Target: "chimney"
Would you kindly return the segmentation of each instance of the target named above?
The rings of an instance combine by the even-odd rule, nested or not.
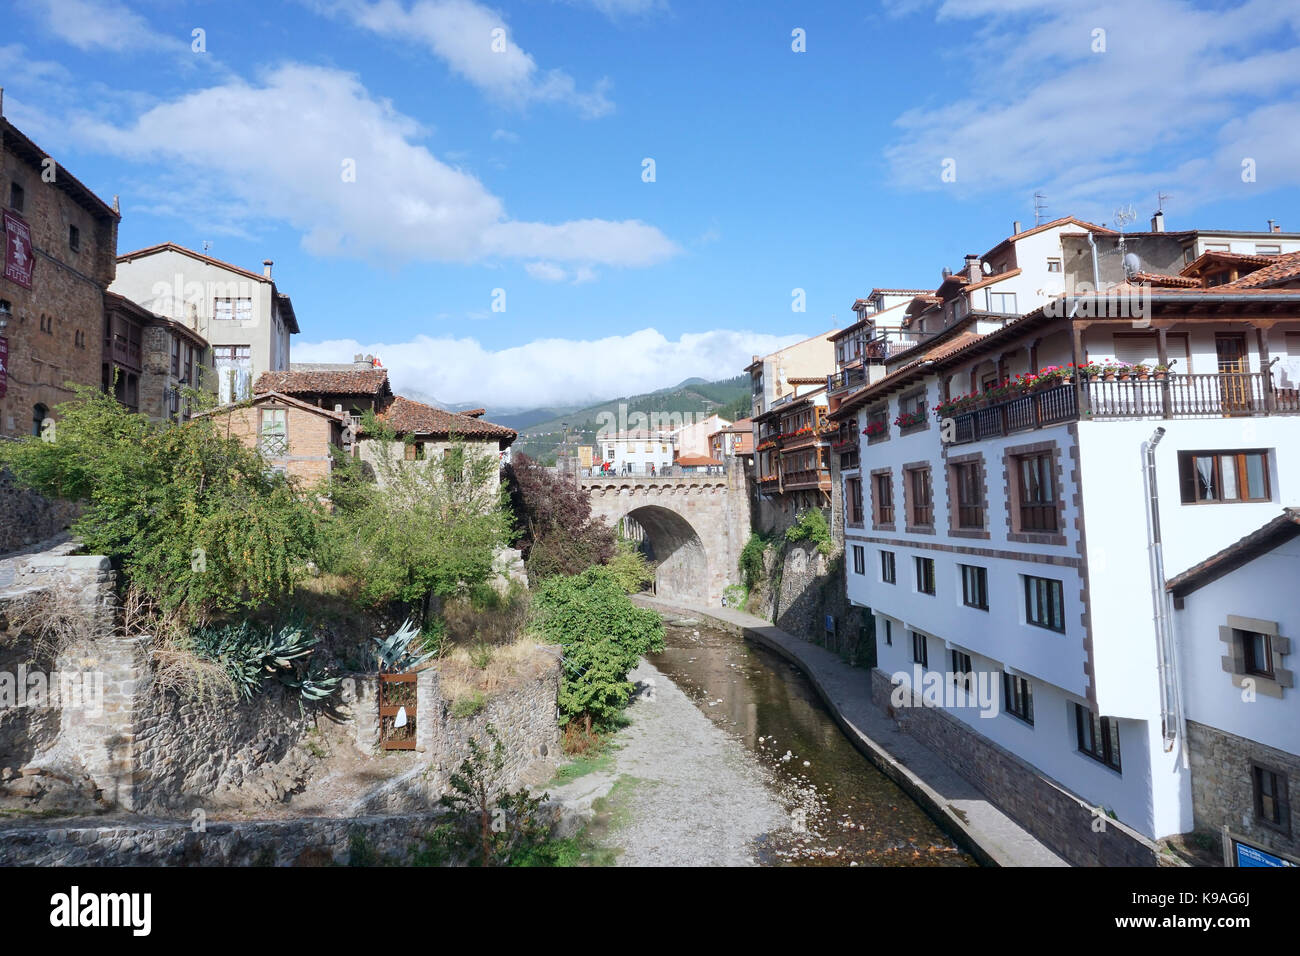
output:
[[[363,355],[360,353],[356,353],[354,356],[354,363],[361,363],[363,360]]]
[[[1281,232],[1280,224],[1279,224],[1273,219],[1268,219],[1269,233],[1277,233]]]
[[[981,274],[980,259],[978,255],[972,254],[965,255],[965,269],[968,281],[972,283],[978,282],[982,278]]]
[[[1164,216],[1162,210],[1157,210],[1151,220],[1151,232],[1163,233],[1165,231]]]
[[[273,260],[267,259],[263,260],[264,272],[264,276],[269,279],[272,275]]]
[[[1013,235],[1018,235],[1021,231],[1021,221],[1017,220],[1013,222]]]

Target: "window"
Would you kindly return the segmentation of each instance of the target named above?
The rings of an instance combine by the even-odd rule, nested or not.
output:
[[[171,374],[176,377],[180,377],[181,361],[181,343],[178,337],[173,336],[171,343],[171,354],[170,358]]]
[[[865,432],[868,438],[868,443],[889,439],[889,430],[888,411],[887,407],[874,410],[868,413]]]
[[[966,689],[968,693],[974,693],[975,677],[970,654],[954,649],[950,652],[951,656],[951,666],[952,674],[957,685]]]
[[[48,407],[41,403],[37,403],[33,407],[32,434],[39,437],[42,433],[45,420],[49,417]]]
[[[845,480],[847,513],[848,522],[853,525],[863,525],[863,504],[862,483],[861,479],[854,477]]]
[[[1199,451],[1179,453],[1179,464],[1181,499],[1184,504],[1205,503],[1219,503],[1270,500],[1269,474],[1269,452],[1265,450],[1244,451]]]
[[[1047,271],[1050,273],[1058,273],[1062,272],[1062,260],[1059,258],[1047,258]]]
[[[1078,750],[1117,771],[1121,771],[1120,743],[1117,721],[1113,718],[1099,717],[1081,705],[1073,703],[1075,718]]]
[[[1265,677],[1269,679],[1275,679],[1272,645],[1272,636],[1264,633],[1234,629],[1233,636],[1241,642],[1244,660],[1244,667],[1247,674]]]
[[[884,622],[885,642],[887,646],[892,646],[892,621],[885,617]]]
[[[963,602],[966,606],[984,610],[988,610],[987,584],[987,569],[982,567],[966,565],[959,565],[961,573],[963,597]]]
[[[971,530],[983,530],[985,521],[984,516],[983,484],[980,462],[972,461],[952,465],[952,479],[956,489],[957,507],[957,528]]]
[[[24,206],[24,188],[16,182],[11,181],[9,205],[14,211],[22,213]]]
[[[82,330],[77,330],[74,334],[74,343],[77,348],[85,348],[85,332]]]
[[[1286,775],[1264,767],[1252,766],[1255,813],[1257,819],[1266,825],[1290,831],[1290,813]]]
[[[933,514],[930,479],[930,469],[927,467],[912,469],[907,472],[907,479],[909,483],[910,499],[910,524],[914,526],[928,527],[933,524]]]
[[[911,425],[901,427],[901,431],[905,433],[915,429],[920,429],[926,427],[928,422],[926,404],[926,392],[922,390],[909,395],[901,397],[899,401],[899,409],[900,417],[911,416],[914,421]]]
[[[426,454],[425,442],[413,441],[404,443],[404,460],[411,461],[418,461],[425,460]]]
[[[1025,678],[1003,672],[1004,707],[1007,712],[1031,725],[1034,723],[1032,690],[1030,684]]]
[[[1279,255],[1281,252],[1281,246],[1278,244],[1257,244],[1254,246],[1256,255]]]
[[[861,575],[865,574],[865,549],[861,546],[853,545],[853,556],[854,570],[855,574]]]
[[[1062,581],[1030,576],[1024,576],[1027,623],[1061,632],[1065,631]]]
[[[927,640],[924,634],[912,631],[912,642],[913,660],[924,668],[928,667],[928,655]]]
[[[75,252],[80,250],[80,239],[79,228],[75,225],[69,225],[68,240],[69,248]]]
[[[214,300],[214,319],[218,321],[239,321],[244,322],[252,320],[252,299],[245,297],[219,297]]]
[[[876,525],[892,525],[894,521],[894,513],[892,497],[892,473],[874,474],[875,489],[874,502],[876,510]]]
[[[287,456],[289,451],[287,437],[287,409],[263,408],[260,413],[259,434],[259,448],[266,457],[280,458]]]
[[[914,557],[916,580],[916,585],[918,592],[931,595],[935,594],[934,559],[917,556]]]
[[[891,551],[880,550],[881,578],[883,583],[896,584],[896,570],[895,553]]]
[[[1001,293],[991,292],[989,295],[989,307],[991,312],[1007,314],[1018,314],[1017,308],[1016,293]]]
[[[1057,509],[1057,497],[1053,472],[1053,457],[1051,452],[1022,456],[1017,459],[1018,474],[1020,530],[1028,532],[1054,532],[1058,530]]]

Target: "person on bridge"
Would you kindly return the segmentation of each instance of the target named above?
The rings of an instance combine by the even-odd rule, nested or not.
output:
[[[655,478],[656,474],[656,467],[654,463],[651,463],[650,468],[650,476]]]

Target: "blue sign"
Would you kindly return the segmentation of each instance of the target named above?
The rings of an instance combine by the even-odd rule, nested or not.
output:
[[[1294,867],[1296,864],[1275,855],[1235,840],[1233,842],[1236,858],[1236,867]]]

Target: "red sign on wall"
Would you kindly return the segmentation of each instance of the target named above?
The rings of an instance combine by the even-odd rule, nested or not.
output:
[[[27,289],[31,289],[34,260],[29,226],[21,217],[5,209],[3,213],[3,220],[5,235],[5,255],[4,278],[20,285]]]

